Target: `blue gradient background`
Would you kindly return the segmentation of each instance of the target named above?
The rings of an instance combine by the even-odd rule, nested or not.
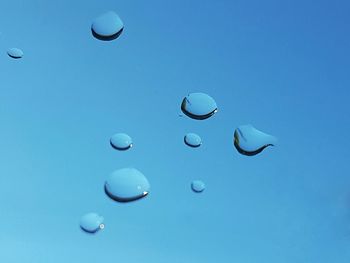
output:
[[[349,135],[350,5],[348,1],[274,0],[205,1],[190,0],[118,1],[98,0],[88,1],[2,0],[0,4],[0,118],[1,122],[0,135],[0,262],[54,263],[59,262],[166,262],[177,263],[198,262],[285,263],[324,262],[341,263],[350,261],[350,220]],[[103,182],[112,171],[126,166],[132,166],[142,171],[151,183],[151,194],[146,198],[135,203],[121,204],[111,201],[103,192]],[[279,144],[254,157],[239,156],[232,143],[234,128],[247,123],[278,137]],[[219,107],[219,112],[209,120],[199,121],[179,116],[181,100],[188,92],[205,92],[214,97]],[[119,39],[111,42],[102,42],[91,37],[90,24],[95,17],[108,10],[115,10],[125,22],[125,30]],[[80,216],[92,210],[105,216],[106,228],[95,235],[84,234],[79,227]],[[128,152],[114,151],[109,144],[109,137],[116,132],[126,132],[133,138],[134,147]],[[201,134],[204,143],[199,149],[184,146],[183,137],[188,131]],[[208,186],[203,194],[195,194],[189,189],[192,179],[202,179]],[[22,60],[8,58],[5,50],[10,47],[19,47],[25,52]]]

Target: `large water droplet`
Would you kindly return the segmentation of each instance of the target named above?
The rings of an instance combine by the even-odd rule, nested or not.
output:
[[[194,133],[189,133],[184,136],[184,140],[185,144],[191,147],[195,147],[193,148],[199,147],[202,143],[201,137],[198,135]]]
[[[124,168],[115,171],[111,174],[105,183],[105,191],[108,196],[114,200],[120,202],[124,202],[133,201],[141,198],[145,196],[149,193],[150,189],[150,185],[146,177],[138,170],[134,168]]]
[[[217,107],[216,103],[214,99],[208,95],[204,93],[190,93],[190,94],[186,96],[183,100],[181,105],[181,109],[185,115],[186,114],[189,117],[193,119],[202,120],[209,118],[217,112]]]
[[[204,191],[205,189],[205,185],[203,181],[199,180],[195,180],[191,183],[191,187],[194,192],[199,193]]]
[[[94,20],[91,27],[91,30],[94,37],[100,40],[107,41],[113,40],[117,38],[122,32],[124,28],[124,25],[122,21],[118,15],[114,12],[112,10],[101,15]]]
[[[83,216],[82,217],[80,221],[80,226],[83,231],[90,233],[95,233],[99,230],[104,228],[104,223],[103,225],[104,218],[96,213],[88,213]]]
[[[17,48],[11,48],[7,50],[8,57],[9,55],[12,58],[17,59],[22,58],[24,54],[22,50]]]
[[[127,150],[131,148],[132,146],[132,140],[130,136],[124,133],[117,133],[113,135],[110,140],[110,143],[112,147],[118,150]]]
[[[277,140],[274,136],[270,135],[258,130],[251,125],[242,125],[237,128],[234,133],[234,145],[238,151],[240,153],[244,155],[251,156],[255,155],[263,151],[266,147],[275,145]]]

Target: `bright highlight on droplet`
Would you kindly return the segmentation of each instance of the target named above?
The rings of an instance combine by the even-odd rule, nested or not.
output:
[[[277,138],[273,136],[258,130],[251,125],[241,125],[235,130],[234,135],[234,145],[238,152],[244,155],[251,156],[255,155],[262,152],[266,147],[275,145],[277,141]]]
[[[116,133],[111,137],[110,142],[111,146],[115,149],[123,151],[123,150],[127,150],[131,148],[133,144],[132,142],[132,138],[128,135],[124,133]]]
[[[184,114],[193,119],[202,120],[206,119],[214,115],[217,111],[217,107],[216,103],[214,99],[208,95],[204,93],[191,93],[185,97],[182,102],[181,106],[181,110],[182,110]]]
[[[103,225],[104,218],[96,213],[90,212],[92,213],[88,213],[81,217],[80,224],[81,229],[88,233],[95,233],[101,229],[104,229],[104,223]]]
[[[91,30],[94,37],[100,40],[107,41],[113,40],[117,38],[122,32],[124,28],[124,25],[122,21],[118,15],[114,12],[112,10],[101,15],[94,20],[91,26]]]
[[[194,180],[191,184],[191,188],[194,192],[199,193],[203,192],[205,189],[205,185],[203,181],[199,180]]]
[[[9,55],[12,58],[17,59],[22,58],[24,54],[22,50],[18,48],[11,48],[7,50],[8,57]]]
[[[149,194],[150,189],[150,185],[146,177],[138,170],[134,168],[124,168],[115,171],[109,176],[105,183],[105,191],[108,196],[112,199],[119,202],[127,202],[136,200],[144,197]]]
[[[195,148],[199,147],[202,143],[201,137],[198,135],[194,133],[189,133],[184,136],[184,140],[185,144],[191,147]]]

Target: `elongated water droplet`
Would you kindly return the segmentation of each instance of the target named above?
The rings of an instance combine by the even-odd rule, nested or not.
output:
[[[120,202],[127,202],[136,200],[146,196],[150,190],[150,185],[146,177],[138,170],[134,168],[124,168],[115,171],[111,174],[105,183],[105,191],[108,196],[114,200]]]
[[[100,40],[107,41],[113,40],[117,38],[122,32],[124,28],[124,25],[122,21],[118,15],[114,12],[112,10],[101,15],[94,20],[91,27],[91,30],[94,37]]]
[[[193,148],[199,147],[202,143],[201,137],[198,135],[194,133],[189,133],[184,136],[184,140],[185,144],[191,147],[195,147]]]
[[[204,191],[205,189],[205,185],[203,181],[199,180],[195,180],[191,183],[191,187],[194,192],[199,193]]]
[[[17,59],[22,58],[24,54],[22,50],[17,48],[11,48],[7,50],[8,57],[9,55],[12,58]]]
[[[112,147],[118,150],[127,150],[131,148],[133,144],[132,145],[132,140],[130,136],[124,133],[117,133],[113,135],[110,140],[110,143]]]
[[[105,228],[104,227],[104,223],[103,225],[104,218],[96,213],[88,213],[83,216],[82,217],[80,221],[80,226],[83,231],[90,233],[95,233],[101,229]]]
[[[217,111],[217,107],[216,103],[214,99],[208,95],[204,93],[190,93],[190,94],[186,96],[183,100],[181,105],[181,109],[185,115],[186,114],[189,117],[193,119],[199,120],[203,120],[208,118],[215,114]]]
[[[239,153],[244,155],[251,156],[255,155],[263,151],[266,147],[275,145],[277,140],[274,136],[270,135],[258,130],[251,125],[241,125],[235,130],[234,135],[234,145]]]

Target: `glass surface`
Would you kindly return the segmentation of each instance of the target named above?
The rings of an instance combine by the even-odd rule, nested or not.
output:
[[[288,1],[266,0],[209,1],[205,0],[137,0],[133,1],[93,0],[88,1],[2,0],[0,11],[0,121],[0,209],[1,213],[0,262],[9,263],[117,262],[138,263],[236,263],[350,263],[350,168],[349,163],[350,135],[350,28],[350,1],[302,0]],[[106,195],[104,186],[112,171],[134,166],[147,177],[151,186],[150,194],[139,200],[131,202],[118,202]],[[240,154],[232,144],[235,128],[249,123],[261,131],[279,138],[277,144],[252,157]],[[181,111],[181,103],[188,94],[201,92],[210,95],[215,101],[219,112],[204,120],[191,119]],[[125,27],[120,37],[111,41],[101,41],[92,35],[91,26],[95,18],[112,10],[122,19]],[[95,234],[84,233],[79,224],[81,217],[90,211],[103,216],[106,227]],[[117,151],[110,146],[110,137],[117,132],[125,132],[132,137],[135,146],[126,151]],[[194,149],[184,144],[184,136],[189,132],[196,132],[203,140],[203,145]],[[24,57],[16,60],[9,57],[6,52],[13,46],[24,51]],[[193,193],[191,183],[195,180],[202,180],[206,187],[203,193]]]

